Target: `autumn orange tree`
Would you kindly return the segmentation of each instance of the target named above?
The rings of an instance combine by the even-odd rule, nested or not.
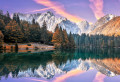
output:
[[[73,46],[73,49],[75,45],[74,40],[71,33],[70,33],[69,37],[65,29],[62,30],[61,26],[60,29],[58,25],[57,25],[54,33],[52,38],[52,42],[53,42],[55,47],[57,48],[61,48],[65,49],[72,48]],[[71,48],[71,46],[72,46],[72,47]]]
[[[5,25],[4,20],[0,19],[0,29],[3,33],[5,29]]]
[[[21,21],[21,22],[20,26],[23,33],[24,33],[24,37],[23,38],[24,42],[30,42],[30,24],[26,21]]]
[[[58,27],[58,25],[57,25],[55,33],[53,34],[52,41],[54,44],[56,48],[60,48],[62,44],[63,40],[62,36],[62,32]]]
[[[68,48],[69,44],[68,46],[69,42],[69,41],[67,33],[65,29],[63,29],[63,46],[64,48]]]
[[[3,42],[4,36],[2,32],[0,30],[0,49],[4,48],[3,47]]]
[[[17,21],[11,20],[9,24],[8,22],[8,24],[5,28],[5,41],[8,42],[22,42],[23,40],[24,35],[21,30],[20,26],[15,22]]]

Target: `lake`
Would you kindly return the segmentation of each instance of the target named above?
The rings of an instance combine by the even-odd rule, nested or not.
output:
[[[6,53],[1,52],[0,55],[0,82],[120,82],[120,49],[78,49],[74,50],[60,50],[48,51],[40,52],[42,51],[38,51],[30,52],[32,51],[24,52],[12,52]]]

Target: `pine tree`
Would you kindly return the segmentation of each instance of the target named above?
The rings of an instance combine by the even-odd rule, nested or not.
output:
[[[68,46],[69,42],[67,33],[65,29],[63,29],[63,41],[62,39],[63,46],[62,44],[63,48],[68,48]]]
[[[20,26],[20,19],[18,15],[18,13],[16,17],[16,21]]]
[[[13,16],[13,20],[16,21],[17,17],[16,13],[14,13]]]
[[[7,10],[6,17],[4,20],[6,25],[10,22],[11,19],[8,11]]]
[[[10,21],[10,23],[8,23],[8,24],[5,28],[5,41],[8,42],[22,42],[23,40],[24,35],[23,34],[20,27],[16,22],[17,21]]]
[[[0,49],[3,49],[3,42],[4,36],[0,30]]]
[[[56,30],[53,35],[52,39],[52,43],[54,43],[54,46],[57,48],[61,48],[61,42],[60,38],[61,34],[60,33],[60,29],[58,28],[56,28]]]
[[[41,30],[41,40],[43,44],[44,42],[44,44],[48,42],[48,36],[47,25],[45,21],[44,20]]]
[[[0,21],[0,29],[4,35],[5,28],[5,24],[3,20],[1,18]]]
[[[7,10],[6,17],[10,18],[9,12]]]
[[[22,31],[24,34],[24,41],[26,42],[30,42],[30,36],[31,38],[30,31],[30,24],[26,21],[22,21],[20,26]]]
[[[59,27],[59,25],[57,24],[55,29],[54,32],[56,32],[56,31]]]
[[[0,10],[0,15],[3,15],[3,10]]]
[[[73,37],[70,31],[69,38],[69,48],[74,48],[75,46],[75,42]]]
[[[34,23],[30,25],[30,41],[33,42],[40,42],[41,32],[40,31],[40,27],[38,23]]]
[[[35,21],[35,19],[33,17],[32,24],[36,24]]]

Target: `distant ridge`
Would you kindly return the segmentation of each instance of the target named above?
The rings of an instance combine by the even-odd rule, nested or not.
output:
[[[111,20],[105,24],[93,30],[90,34],[94,35],[98,34],[102,34],[108,36],[112,36],[112,35],[116,36],[120,35],[120,16],[119,16],[117,17],[116,17]]]

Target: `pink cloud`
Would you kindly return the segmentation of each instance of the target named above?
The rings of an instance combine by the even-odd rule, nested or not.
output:
[[[74,70],[73,70],[64,75],[61,76],[56,78],[53,82],[64,82],[66,79],[71,77],[74,76],[84,73],[85,72],[80,70],[76,69]]]
[[[38,12],[48,10],[52,8],[42,8],[44,9],[40,9],[27,12],[26,13],[33,12],[37,12],[40,11]]]
[[[94,82],[104,82],[104,78],[107,77],[99,72],[96,74],[96,76],[93,81]]]
[[[36,79],[30,79],[26,78],[26,79],[38,82],[49,82],[47,81]]]
[[[64,17],[65,17],[73,22],[78,22],[83,20],[83,19],[77,16],[71,14],[67,12],[64,8],[64,6],[57,2],[56,2],[49,0],[33,0],[37,3],[40,4],[52,9],[57,13],[55,14],[58,14]]]
[[[92,10],[96,18],[98,19],[103,16],[104,16],[103,9],[103,2],[104,4],[103,0],[89,0],[90,2],[90,7]]]

